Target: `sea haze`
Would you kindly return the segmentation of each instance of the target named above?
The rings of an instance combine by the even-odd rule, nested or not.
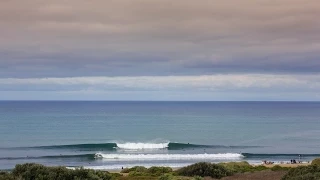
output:
[[[299,158],[303,161],[308,161],[319,155],[320,129],[320,102],[154,102],[114,101],[0,101],[0,169],[12,169],[17,163],[34,162],[48,165],[81,166],[96,169],[118,169],[137,165],[150,166],[158,165],[178,167],[201,161],[215,162],[244,160],[254,163],[259,163],[263,160],[282,161],[288,161]]]

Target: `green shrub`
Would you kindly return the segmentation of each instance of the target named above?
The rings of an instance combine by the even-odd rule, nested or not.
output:
[[[137,176],[151,176],[151,174],[146,172],[132,171],[130,171],[128,176],[132,177]]]
[[[189,166],[184,167],[178,170],[177,173],[179,175],[192,177],[197,176],[206,177],[204,176],[209,176],[213,178],[219,178],[219,179],[226,176],[232,175],[232,172],[229,171],[224,167],[220,165],[209,163],[204,162],[200,162],[200,163],[193,164]]]
[[[149,170],[145,167],[141,166],[138,166],[131,168],[131,171],[142,172],[146,172]]]
[[[125,168],[120,171],[122,173],[129,173],[130,172],[130,168]]]
[[[104,180],[108,180],[112,179],[112,175],[110,173],[106,172],[98,171],[87,169],[80,168],[74,170],[68,169],[65,167],[47,167],[43,165],[31,163],[28,163],[20,165],[19,164],[13,169],[12,174],[14,177],[19,178],[26,180],[32,180],[36,179],[57,180],[55,179],[64,180],[71,180],[76,179],[74,180],[83,179],[98,180],[102,179]]]
[[[320,158],[318,158],[314,159],[311,163],[311,165],[316,165],[320,166]]]
[[[0,171],[0,180],[15,180],[15,179],[11,173]]]
[[[161,175],[158,179],[159,180],[175,180],[176,179],[173,175],[169,174],[165,174]]]
[[[249,172],[261,171],[269,169],[268,167],[261,165],[257,166],[252,166],[252,171]]]
[[[224,167],[231,172],[235,173],[239,173],[251,171],[252,167],[248,162],[230,162],[226,163],[220,163],[218,164]]]
[[[284,167],[277,165],[274,166],[270,169],[273,171],[287,171],[291,169],[290,167]]]
[[[146,167],[142,166],[135,166],[131,168],[126,168],[121,171],[121,173],[129,173],[134,171],[135,172],[143,172],[147,173],[148,171],[148,169]]]
[[[225,168],[233,173],[238,173],[251,172],[260,171],[268,169],[267,167],[263,166],[253,166],[248,163],[249,162],[244,161],[242,162],[233,162],[223,163],[219,163],[219,165],[225,167]]]
[[[229,162],[219,163],[220,165],[233,166],[250,166],[250,165],[247,161],[244,161],[240,162]]]
[[[320,178],[320,166],[314,165],[310,165],[308,166],[300,166],[296,168],[291,168],[288,172],[282,179],[283,180],[319,180]]]
[[[200,176],[196,176],[191,179],[193,180],[203,180],[204,178]]]
[[[155,176],[160,176],[161,174],[168,173],[172,172],[172,168],[168,167],[158,167],[152,166],[154,167],[150,167],[147,172]]]
[[[168,167],[151,167],[148,169],[144,167],[140,166],[135,166],[135,167],[123,169],[121,172],[124,173],[129,173],[129,176],[133,177],[134,176],[159,176],[165,173],[170,173],[172,172],[172,168]]]

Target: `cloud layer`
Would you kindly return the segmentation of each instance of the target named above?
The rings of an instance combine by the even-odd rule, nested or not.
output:
[[[200,91],[208,92],[227,91],[244,91],[249,92],[260,91],[266,91],[270,92],[275,91],[294,92],[298,92],[302,90],[308,92],[317,92],[320,88],[320,77],[316,75],[298,75],[294,76],[284,75],[273,75],[251,74],[249,75],[213,75],[191,76],[152,76],[130,77],[84,77],[62,78],[29,78],[25,79],[7,78],[0,79],[0,91],[17,91],[21,90],[40,91],[70,91],[81,90],[110,91],[120,90],[121,91],[189,91],[193,92]]]
[[[25,1],[11,0],[0,2],[0,55],[0,77],[6,78],[47,77],[106,76],[132,76],[187,75],[207,75],[219,73],[255,73],[280,74],[315,73],[320,72],[320,38],[319,34],[320,30],[320,3],[316,0],[311,0],[307,2],[302,0],[281,0],[277,1],[261,0],[256,1],[248,0],[237,1],[203,0],[198,1],[184,0],[171,1],[167,0],[116,0],[100,1],[71,0],[47,1],[35,0]]]
[[[320,20],[320,4],[318,0],[279,0],[275,1],[265,0],[243,0],[239,1],[229,0],[106,0],[61,0],[53,1],[31,0],[26,1],[10,0],[1,0],[0,8],[0,99],[66,99],[91,99],[180,100],[319,100],[320,85]]]
[[[16,78],[0,78],[0,99],[42,99],[87,100],[312,100],[320,100],[320,76],[316,75],[275,75],[257,74],[235,75],[228,75],[221,74],[217,75],[177,76],[162,76],[100,77],[82,77],[60,78],[26,78],[22,79]]]

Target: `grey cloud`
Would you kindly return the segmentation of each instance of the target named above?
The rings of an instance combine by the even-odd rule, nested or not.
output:
[[[320,6],[318,1],[287,0],[273,1],[264,0],[254,1],[249,0],[237,1],[199,0],[201,1],[181,0],[174,1],[164,0],[147,1],[143,0],[111,0],[105,1],[97,0],[93,1],[77,0],[44,1],[38,0],[22,1],[13,0],[0,2],[0,77],[54,77],[99,76],[181,75],[225,73],[248,73],[253,72],[276,73],[320,73],[320,52],[320,24],[318,20],[320,13]]]
[[[287,75],[270,75],[258,74],[236,75],[221,75],[189,76],[158,76],[114,77],[85,77],[63,78],[28,78],[24,79],[14,78],[4,78],[0,79],[0,91],[81,91],[85,90],[100,91],[152,91],[193,92],[261,92],[286,92],[290,93],[297,92],[319,92],[320,88],[320,77],[317,75],[297,75],[293,76]]]

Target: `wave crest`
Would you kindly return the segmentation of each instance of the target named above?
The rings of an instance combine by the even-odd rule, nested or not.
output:
[[[97,150],[98,151],[115,151],[116,149],[131,150],[138,150],[149,149],[147,150],[158,149],[179,150],[184,149],[207,148],[220,149],[218,148],[237,149],[242,149],[260,147],[258,146],[233,146],[215,145],[211,145],[191,144],[187,143],[169,142],[156,143],[132,142],[126,142],[122,143],[116,142],[112,142],[114,143],[109,143],[87,144],[80,144],[60,145],[46,146],[28,147],[30,148],[51,149],[73,149],[78,150],[93,151]]]
[[[118,143],[116,144],[118,148],[123,149],[133,150],[150,149],[164,149],[169,147],[169,142],[165,143]]]

